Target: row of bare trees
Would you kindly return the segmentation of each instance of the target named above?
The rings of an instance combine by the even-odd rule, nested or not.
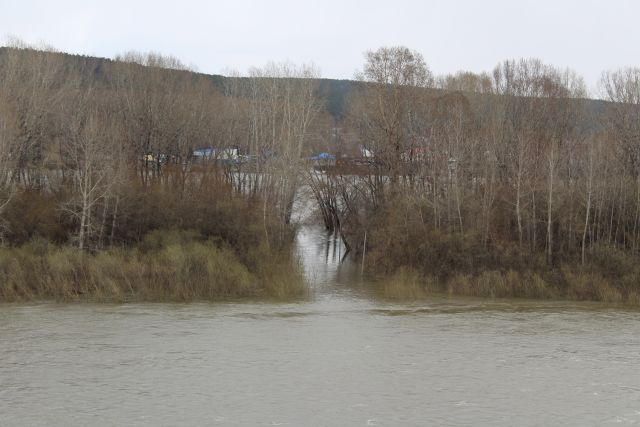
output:
[[[502,62],[489,74],[462,73],[434,79],[420,53],[396,46],[368,53],[360,78],[366,82],[353,98],[349,118],[353,133],[376,154],[368,170],[348,179],[343,176],[329,177],[330,185],[341,187],[331,194],[345,195],[336,204],[341,206],[339,222],[353,245],[360,246],[369,227],[382,227],[389,210],[404,209],[406,222],[420,227],[406,228],[405,233],[429,236],[432,232],[482,241],[482,245],[505,248],[526,256],[543,253],[549,266],[568,260],[585,263],[592,247],[607,245],[637,253],[640,235],[640,70],[631,68],[603,74],[601,84],[605,101],[589,100],[583,79],[571,70],[558,68],[534,59]]]
[[[265,241],[278,240],[269,229],[269,223],[289,223],[295,194],[303,175],[303,156],[313,121],[322,109],[315,88],[318,71],[312,66],[273,64],[251,71],[248,78],[227,79],[222,85],[211,77],[191,72],[175,58],[152,54],[127,53],[112,61],[73,57],[50,50],[35,50],[19,44],[0,50],[0,218],[3,226],[1,235],[10,239],[16,227],[4,220],[3,210],[10,205],[14,194],[27,192],[48,197],[55,195],[57,217],[68,226],[69,238],[81,249],[103,247],[139,234],[136,230],[126,230],[128,221],[140,229],[140,217],[155,214],[139,212],[139,199],[153,193],[166,193],[166,209],[173,209],[172,203],[182,198],[205,199],[218,192],[223,197],[242,197],[261,201]],[[220,152],[233,149],[244,154],[241,162],[236,154],[227,162],[197,158],[193,151],[199,148]]]
[[[426,236],[435,233],[479,241],[484,248],[499,247],[525,255],[541,255],[551,265],[566,259],[586,263],[593,248],[604,244],[637,253],[640,248],[640,69],[604,73],[601,83],[603,101],[589,99],[583,80],[575,72],[546,64],[534,59],[502,62],[489,74],[462,73],[435,78],[421,55],[404,47],[383,48],[367,53],[341,122],[331,120],[319,90],[319,71],[313,65],[273,64],[221,79],[192,72],[177,59],[154,54],[126,53],[112,62],[17,47],[0,49],[0,234],[10,240],[16,226],[4,217],[18,193],[54,195],[56,213],[79,248],[100,248],[138,236],[143,231],[140,216],[152,225],[154,212],[139,213],[140,199],[149,194],[166,194],[166,210],[176,209],[182,198],[216,194],[249,198],[260,212],[266,242],[280,239],[268,224],[289,224],[298,188],[310,186],[328,228],[338,231],[348,246],[362,249],[366,234],[388,225],[390,209],[407,224],[402,233]],[[312,149],[338,134],[337,127],[342,131],[336,153],[361,145],[370,153],[354,167],[312,168],[307,159]],[[196,148],[211,147],[218,153],[233,147],[243,156],[206,161],[193,156]],[[358,153],[337,161],[355,166]]]

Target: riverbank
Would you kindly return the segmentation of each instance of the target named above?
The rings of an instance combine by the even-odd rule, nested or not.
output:
[[[41,239],[16,247],[0,248],[0,302],[49,300],[67,302],[153,302],[243,300],[295,300],[310,295],[310,281],[324,288],[348,292],[357,282],[359,287],[366,282],[367,298],[396,301],[421,301],[441,297],[520,298],[524,299],[590,301],[640,307],[639,278],[635,264],[626,258],[609,256],[586,268],[564,266],[554,270],[543,270],[537,263],[538,270],[485,269],[475,273],[452,269],[441,275],[426,273],[410,266],[399,266],[394,273],[388,274],[373,271],[373,276],[361,277],[361,264],[350,257],[343,259],[345,247],[334,235],[328,235],[321,226],[299,226],[296,244],[273,249],[264,244],[234,249],[219,239],[205,236],[196,231],[174,230],[158,230],[148,234],[139,244],[93,252],[81,251],[71,245],[56,245]],[[436,264],[431,264],[432,271],[442,271]]]
[[[520,272],[511,270],[505,272],[493,270],[483,272],[477,275],[453,273],[444,278],[420,274],[417,270],[402,266],[395,274],[377,280],[377,292],[382,298],[401,301],[426,299],[438,295],[481,297],[486,298],[525,298],[530,299],[588,301],[621,304],[640,307],[640,295],[638,278],[634,276],[627,276],[615,281],[598,273],[568,267],[541,273],[529,271]]]
[[[350,238],[358,256],[365,261],[365,269],[378,283],[378,292],[383,298],[400,299],[417,299],[436,294],[484,297],[554,299],[616,303],[640,306],[640,256],[636,248],[614,243],[594,243],[590,246],[562,244],[556,239],[551,251],[542,239],[536,239],[537,245],[526,245],[513,240],[513,234],[482,234],[471,230],[467,232],[449,228],[437,228],[428,220],[429,211],[422,204],[420,210],[403,198],[398,198],[394,204],[388,203],[378,209],[370,221],[366,241],[366,255],[355,243],[365,241],[365,232],[354,227]]]
[[[278,299],[296,298],[305,295],[307,286],[300,268],[289,251],[273,250],[262,244],[240,255],[229,247],[193,232],[163,230],[151,233],[139,244],[128,247],[108,249],[92,254],[67,245],[55,245],[43,240],[36,240],[18,247],[0,249],[0,302],[42,300],[108,302],[157,301],[190,301],[258,297]]]

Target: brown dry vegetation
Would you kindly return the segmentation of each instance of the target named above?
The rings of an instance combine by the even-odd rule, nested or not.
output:
[[[503,61],[490,73],[434,77],[420,54],[403,47],[382,48],[366,54],[366,61],[344,109],[330,118],[314,67],[275,63],[251,71],[248,77],[218,79],[191,72],[174,58],[130,53],[109,62],[17,47],[0,49],[0,237],[3,247],[1,299],[34,298],[162,299],[190,299],[262,294],[283,297],[298,293],[298,267],[290,254],[294,229],[289,225],[297,188],[310,185],[328,229],[336,231],[350,250],[364,256],[369,273],[389,278],[382,287],[389,296],[417,298],[435,291],[466,295],[565,298],[634,303],[639,300],[640,262],[640,69],[629,68],[602,74],[602,94],[607,102],[588,100],[583,79],[574,72],[530,59]],[[353,153],[328,173],[304,160],[321,146],[339,153]],[[151,244],[164,230],[193,231],[190,240],[177,244]],[[241,162],[217,157],[232,146],[244,154]],[[216,156],[203,161],[193,151],[204,146],[218,149]],[[358,142],[366,145],[368,154],[359,158]]]
[[[516,243],[492,240],[484,244],[481,237],[470,232],[465,234],[450,234],[437,231],[422,223],[429,213],[418,210],[405,210],[399,201],[372,220],[372,230],[368,237],[367,267],[379,277],[379,287],[381,295],[387,298],[409,300],[437,294],[500,298],[533,298],[542,299],[559,298],[640,305],[640,267],[636,256],[612,245],[593,246],[589,252],[590,262],[584,266],[566,256],[554,266],[548,266],[543,254],[533,255],[519,250]]]
[[[433,291],[464,295],[578,299],[635,303],[640,282],[640,229],[640,69],[632,67],[602,74],[602,95],[608,102],[588,100],[583,79],[570,69],[563,69],[532,59],[502,61],[492,72],[479,75],[467,73],[433,79],[421,55],[404,47],[382,48],[367,55],[361,78],[368,83],[354,94],[348,121],[374,155],[369,161],[369,173],[350,177],[330,176],[322,183],[328,206],[337,206],[330,224],[335,224],[350,248],[365,256],[367,269],[372,275],[384,277],[380,287],[387,295],[415,297]]]
[[[303,296],[306,290],[303,277],[295,267],[289,253],[276,253],[263,247],[255,248],[249,256],[253,260],[248,267],[232,249],[222,247],[194,231],[158,230],[149,235],[135,247],[105,250],[94,254],[79,251],[74,247],[53,245],[43,240],[35,240],[18,248],[0,249],[0,301],[11,301],[53,299],[61,301],[75,301],[79,300],[119,302],[138,301],[186,301],[249,297],[290,298]]]
[[[640,306],[640,288],[637,284],[640,279],[640,271],[622,278],[613,279],[605,277],[601,274],[576,270],[564,269],[560,272],[546,274],[528,271],[520,272],[510,270],[505,272],[492,270],[485,271],[476,276],[467,275],[456,273],[441,279],[431,276],[424,276],[415,270],[402,266],[394,275],[380,280],[378,286],[381,297],[396,300],[408,300],[423,299],[436,295],[464,296],[498,298],[563,299],[585,301],[596,301],[615,304],[619,303],[632,306]]]
[[[173,57],[128,53],[113,61],[74,57],[51,51],[37,51],[19,43],[0,52],[0,301],[36,299],[129,301],[134,300],[190,300],[245,297],[288,298],[304,294],[304,280],[291,250],[295,230],[289,222],[310,126],[320,107],[310,79],[317,72],[311,66],[273,65],[251,71],[254,78],[219,86],[208,76],[193,73]],[[250,162],[220,157],[221,151],[239,149]],[[211,149],[211,155],[204,159],[193,154],[197,148]]]

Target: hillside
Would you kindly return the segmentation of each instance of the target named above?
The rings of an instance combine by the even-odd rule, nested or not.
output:
[[[45,56],[56,56],[59,60],[64,62],[69,71],[79,71],[88,81],[93,80],[99,82],[109,82],[112,77],[109,75],[108,66],[117,62],[112,59],[64,53],[60,52],[39,52],[38,54]],[[342,80],[326,78],[317,79],[318,87],[318,92],[325,101],[325,105],[326,109],[334,118],[339,119],[343,118],[346,113],[346,104],[348,97],[351,92],[359,83],[351,80]],[[223,91],[225,84],[229,81],[237,78],[212,74],[212,75],[192,71],[176,70],[167,69],[166,73],[188,74],[201,77],[205,76],[213,82],[216,87]],[[8,48],[4,47],[0,47],[0,64],[1,64]]]

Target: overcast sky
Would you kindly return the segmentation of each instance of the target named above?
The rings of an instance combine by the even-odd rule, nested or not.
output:
[[[363,52],[380,46],[403,45],[421,52],[434,73],[439,74],[465,70],[477,72],[491,70],[500,60],[524,57],[537,57],[548,63],[574,69],[583,75],[590,86],[594,86],[602,70],[640,64],[640,1],[636,0],[445,0],[441,1],[377,0],[360,1],[334,0],[313,1],[295,0],[172,1],[126,0],[93,1],[89,0],[0,0],[0,36],[13,35],[31,43],[43,41],[63,51],[109,57],[128,50],[153,51],[173,55],[207,73],[223,73],[230,68],[244,72],[252,65],[264,65],[268,60],[302,62],[312,61],[319,66],[325,78],[351,78],[363,62]]]

